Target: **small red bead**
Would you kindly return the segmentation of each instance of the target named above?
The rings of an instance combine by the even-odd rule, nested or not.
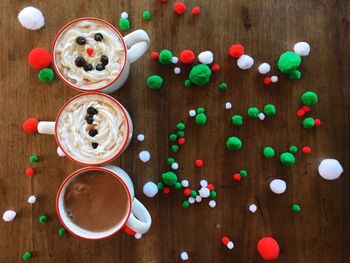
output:
[[[153,60],[157,60],[159,57],[159,56],[158,52],[154,51],[152,52],[151,53],[151,57]]]
[[[190,196],[191,192],[191,189],[187,188],[184,190],[184,195],[189,196]]]
[[[305,115],[305,111],[303,109],[299,109],[296,114],[298,117],[303,117]]]
[[[192,15],[198,15],[199,14],[201,10],[199,6],[194,6],[196,7],[193,7],[192,11]]]
[[[35,174],[35,170],[32,168],[27,168],[25,171],[25,172],[27,176],[31,176]]]
[[[321,125],[321,121],[318,119],[314,119],[315,125],[317,127]]]
[[[306,146],[302,148],[302,152],[305,154],[310,154],[311,152],[311,148],[307,146]]]
[[[241,179],[241,175],[238,173],[237,173],[233,175],[233,179],[237,181],[240,181]]]
[[[86,52],[88,55],[88,56],[92,57],[94,52],[94,49],[92,48],[88,48],[87,47]]]
[[[220,65],[215,63],[212,67],[211,70],[214,72],[218,72],[220,69]]]
[[[124,229],[127,234],[130,235],[135,236],[136,232],[130,228],[126,225],[125,225]]]
[[[263,83],[267,86],[271,84],[271,78],[269,77],[265,77],[263,82],[265,82]]]
[[[302,110],[306,113],[310,112],[311,110],[310,106],[306,106],[306,105],[302,107]]]
[[[175,12],[178,14],[183,14],[186,10],[186,5],[184,3],[180,2],[176,2],[173,7]]]
[[[181,145],[183,145],[185,142],[185,138],[179,138],[178,140],[178,144]]]
[[[23,131],[27,133],[33,133],[37,132],[38,120],[35,118],[30,118],[26,120],[25,120],[22,125]]]
[[[240,44],[234,44],[230,47],[229,51],[229,55],[232,57],[236,59],[239,59],[244,53],[244,47]]]
[[[169,194],[170,192],[170,188],[166,186],[166,187],[163,188],[163,193],[165,194]]]
[[[198,167],[202,167],[203,165],[203,160],[199,159],[195,160],[195,166]]]
[[[230,240],[227,236],[223,236],[221,239],[221,242],[225,245],[227,245],[230,241]]]
[[[207,187],[210,191],[213,191],[215,189],[213,184],[208,184]]]
[[[195,55],[193,51],[186,49],[188,50],[183,50],[180,54],[179,58],[182,63],[185,64],[189,64],[193,63],[195,59]]]

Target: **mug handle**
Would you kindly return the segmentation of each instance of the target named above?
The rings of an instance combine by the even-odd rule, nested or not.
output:
[[[133,230],[137,233],[143,234],[147,232],[149,229],[151,225],[152,221],[150,214],[143,204],[138,200],[134,198],[132,210],[130,214],[130,216],[127,222],[127,226]]]
[[[148,49],[150,42],[150,40],[148,34],[143,30],[137,30],[123,37],[125,43],[128,50],[127,49],[128,59],[131,64],[132,63],[139,59]]]

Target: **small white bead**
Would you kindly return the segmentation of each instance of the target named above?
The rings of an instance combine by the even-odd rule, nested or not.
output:
[[[141,142],[144,141],[144,134],[140,134],[137,136],[137,140]]]
[[[29,196],[28,200],[27,200],[29,204],[34,204],[36,201],[36,197],[34,195],[30,195],[32,196]]]
[[[8,222],[13,221],[16,216],[16,212],[12,210],[8,210],[4,212],[3,216],[3,220],[6,222]]]
[[[274,83],[278,82],[278,77],[277,76],[273,76],[270,78],[272,83]]]
[[[175,75],[176,74],[180,74],[181,72],[181,71],[180,67],[175,67],[174,70]]]
[[[210,190],[208,188],[204,187],[203,187],[198,191],[200,196],[204,198],[208,198],[210,195]]]
[[[320,162],[318,169],[319,175],[323,178],[327,180],[334,180],[340,177],[343,172],[344,171],[342,166],[341,165],[338,160],[334,159],[325,159]]]
[[[251,204],[249,207],[249,211],[253,213],[255,213],[257,210],[257,206],[255,204]]]
[[[299,42],[294,45],[294,52],[299,55],[302,56],[308,56],[310,52],[310,45],[306,42]]]
[[[39,29],[45,25],[45,19],[41,11],[38,9],[34,7],[29,6],[20,11],[18,15],[18,19],[21,25],[26,28],[31,30],[35,30]]]
[[[142,238],[142,234],[140,233],[136,233],[135,236],[136,239],[141,239]]]
[[[176,56],[173,56],[171,60],[172,63],[174,64],[178,63],[178,59],[179,60]]]
[[[202,197],[199,195],[198,194],[195,198],[196,202],[198,202],[198,203],[202,201]]]
[[[237,61],[237,65],[240,69],[245,70],[249,69],[253,66],[254,62],[254,59],[248,55],[242,55]]]
[[[260,74],[266,74],[270,71],[271,67],[268,63],[263,63],[259,65],[258,70]]]
[[[234,248],[234,245],[232,241],[229,241],[227,244],[227,248],[231,250],[232,249]]]
[[[184,251],[180,254],[180,256],[183,261],[187,261],[189,258],[188,253]]]
[[[189,113],[190,118],[191,117],[195,117],[196,115],[196,111],[194,110],[190,110]]]
[[[144,162],[144,163],[149,161],[151,156],[149,151],[142,151],[139,153],[139,157],[142,162]]]
[[[121,13],[121,18],[127,19],[128,17],[128,13],[124,11],[124,12]]]
[[[232,104],[230,102],[226,102],[225,105],[225,109],[229,110],[230,109],[232,108]]]
[[[195,198],[193,197],[189,197],[188,200],[189,203],[191,204],[195,203]]]
[[[177,170],[179,168],[179,164],[176,162],[175,162],[171,164],[171,168],[174,170]]]
[[[207,187],[208,183],[207,180],[201,180],[200,182],[200,186],[205,187]]]
[[[189,181],[187,180],[182,180],[181,184],[183,185],[181,186],[187,188],[189,185]]]
[[[214,208],[216,205],[216,201],[214,200],[210,200],[209,202],[209,206],[212,208]]]
[[[265,118],[265,114],[264,113],[260,113],[259,112],[258,117],[260,120],[264,120]]]
[[[146,183],[143,187],[143,192],[147,197],[151,198],[155,196],[158,192],[158,188],[156,184],[154,182],[150,181]]]
[[[209,64],[213,63],[214,59],[213,54],[211,51],[203,51],[205,52],[201,52],[198,56],[198,60],[202,63],[205,64]]]
[[[65,156],[65,154],[62,150],[61,147],[57,147],[57,152],[58,156],[63,157]]]
[[[275,179],[270,182],[270,188],[273,193],[277,194],[281,194],[285,192],[287,187],[286,182],[283,180],[279,179]]]

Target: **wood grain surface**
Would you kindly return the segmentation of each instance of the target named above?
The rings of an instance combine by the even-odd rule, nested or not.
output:
[[[0,262],[20,262],[24,250],[33,251],[31,262],[138,262],[147,263],[180,262],[180,251],[188,251],[191,262],[263,262],[256,250],[257,241],[263,236],[272,235],[278,240],[281,250],[278,262],[319,263],[350,263],[349,156],[349,81],[350,64],[349,48],[350,2],[345,0],[304,0],[274,1],[244,0],[186,1],[189,10],[182,16],[175,15],[172,8],[173,1],[163,4],[155,0],[106,1],[84,0],[11,1],[1,0],[0,4],[1,22],[0,114],[1,118],[0,141],[1,151],[0,212],[13,208],[19,214],[12,223],[0,222]],[[182,73],[177,76],[173,73],[174,66],[163,66],[150,59],[149,53],[132,65],[130,77],[124,87],[112,95],[126,107],[132,116],[135,134],[145,133],[145,141],[139,144],[134,137],[130,146],[115,163],[131,174],[136,190],[136,196],[148,207],[154,221],[151,230],[140,241],[122,232],[106,240],[93,242],[78,239],[72,236],[58,237],[57,230],[60,225],[55,210],[55,196],[62,179],[80,167],[66,158],[59,158],[56,153],[56,143],[53,136],[26,134],[21,129],[22,121],[29,117],[36,117],[42,120],[53,120],[62,103],[78,93],[64,85],[56,76],[53,84],[42,84],[37,77],[38,71],[31,69],[26,61],[30,49],[38,46],[50,49],[56,32],[67,22],[78,17],[89,16],[99,17],[116,25],[122,11],[128,11],[133,30],[141,28],[147,31],[151,39],[150,51],[168,48],[176,54],[187,47],[197,52],[211,49],[215,55],[215,61],[221,65],[221,71],[214,74],[207,87],[184,88],[183,82],[188,75],[189,68],[181,65]],[[167,170],[166,158],[171,153],[168,135],[179,121],[186,122],[186,144],[174,156],[181,166],[178,172],[181,179],[188,178],[195,189],[204,177],[214,183],[218,192],[217,207],[211,210],[207,200],[188,209],[182,209],[183,194],[179,191],[149,199],[142,194],[142,185],[149,180],[159,180],[161,173]],[[279,73],[275,65],[280,54],[302,40],[308,41],[312,48],[310,56],[304,58],[301,68],[303,76],[300,81],[291,81]],[[305,131],[295,113],[300,104],[300,96],[306,89],[319,93],[319,103],[312,108],[312,116],[322,119],[322,127]],[[310,156],[297,153],[297,164],[290,168],[283,167],[276,158],[268,161],[262,157],[261,148],[271,144],[279,154],[292,145],[313,147]],[[234,113],[246,115],[247,108],[253,106],[262,107],[267,103],[275,103],[278,115],[262,121],[245,118],[245,126],[238,128],[231,126],[230,119]],[[20,26],[17,19],[18,11],[30,4],[42,10],[46,18],[46,26],[38,31],[29,31]],[[316,173],[320,160],[328,157],[338,159],[344,166],[345,174],[336,181],[325,181]],[[243,42],[247,53],[255,57],[255,65],[250,71],[240,71],[227,53],[233,42]],[[262,83],[263,77],[257,73],[257,64],[267,61],[273,65],[271,73],[279,76],[279,82],[267,88]],[[206,107],[208,119],[207,126],[199,127],[188,116],[188,110],[201,106]],[[286,179],[288,186],[286,193],[280,196],[273,195],[268,186],[270,180],[276,177]],[[164,87],[158,91],[149,90],[144,83],[150,73],[164,76]],[[224,145],[228,136],[238,135],[245,143],[241,152],[228,152]],[[248,169],[248,179],[237,184],[230,176],[241,169]],[[229,235],[236,247],[230,251],[219,242],[222,235]],[[151,152],[151,161],[145,164],[139,160],[138,153],[145,149]],[[199,17],[192,17],[190,9],[199,4],[203,9]],[[23,171],[30,166],[34,166],[38,173],[29,179]],[[291,211],[291,203],[300,203],[303,211],[298,215]],[[32,165],[27,161],[31,154],[40,155],[40,162]],[[151,21],[143,21],[142,12],[149,9],[153,15]],[[30,194],[38,195],[38,201],[32,206],[26,202]],[[37,217],[46,213],[50,219],[47,224],[40,224]],[[249,212],[248,207],[252,202],[260,205],[255,215]],[[195,168],[193,163],[199,157],[206,163],[201,169]],[[224,81],[229,84],[229,89],[220,91],[217,84]],[[227,100],[233,103],[233,109],[226,111],[223,106]]]

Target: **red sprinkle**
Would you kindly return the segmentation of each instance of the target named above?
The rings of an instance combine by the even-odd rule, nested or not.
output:
[[[229,51],[229,55],[232,57],[236,59],[239,59],[244,53],[244,47],[240,44],[234,44],[230,47]]]
[[[178,144],[181,145],[183,145],[185,142],[185,138],[179,138],[178,140]]]
[[[208,184],[207,187],[210,191],[213,191],[215,189],[213,184]]]
[[[159,56],[158,52],[154,51],[152,52],[151,53],[151,57],[153,60],[157,60],[159,57]]]
[[[234,180],[239,181],[241,180],[241,175],[238,173],[234,174],[232,175],[234,176],[232,176]]]
[[[213,72],[218,72],[220,69],[220,65],[218,64],[214,64],[211,69]]]
[[[311,152],[311,148],[307,146],[306,146],[302,148],[302,152],[305,154],[310,154]]]
[[[93,48],[88,48],[87,47],[86,52],[88,55],[88,56],[92,57],[90,56],[93,56],[94,51]]]
[[[306,113],[310,112],[311,110],[310,106],[309,106],[306,105],[302,107],[302,110]]]
[[[202,167],[203,165],[203,160],[199,159],[195,160],[195,166],[198,167]]]
[[[183,14],[186,10],[186,5],[184,3],[180,2],[176,2],[173,7],[175,12],[178,14]]]
[[[165,194],[169,194],[170,192],[170,188],[167,186],[163,188],[163,193]]]
[[[36,48],[32,49],[28,56],[28,61],[30,65],[32,68],[40,70],[41,69],[47,67],[51,64],[52,59],[50,54],[46,49],[40,48]]]
[[[31,176],[35,174],[35,170],[32,168],[27,168],[25,171],[25,172],[27,176]]]
[[[125,225],[124,229],[126,233],[130,235],[135,236],[136,232],[130,228],[126,225]]]
[[[190,196],[191,192],[191,189],[187,188],[184,190],[184,195],[189,196]]]
[[[296,114],[298,117],[303,117],[305,115],[305,111],[303,109],[299,109]]]
[[[182,63],[185,64],[189,64],[193,63],[195,59],[195,55],[193,51],[191,50],[183,50],[180,54],[179,58]]]
[[[37,132],[38,120],[35,118],[30,118],[26,120],[25,120],[22,125],[23,131],[27,133],[33,133]]]
[[[269,77],[265,77],[264,81],[263,81],[266,86],[267,86],[271,84],[271,78]]]
[[[194,6],[196,7],[193,7],[192,11],[192,15],[198,15],[199,14],[201,10],[199,6]]]
[[[230,240],[227,236],[223,236],[221,239],[221,242],[225,245],[227,245],[230,241]]]
[[[321,125],[321,121],[318,119],[314,119],[315,125],[317,127],[319,127]]]

